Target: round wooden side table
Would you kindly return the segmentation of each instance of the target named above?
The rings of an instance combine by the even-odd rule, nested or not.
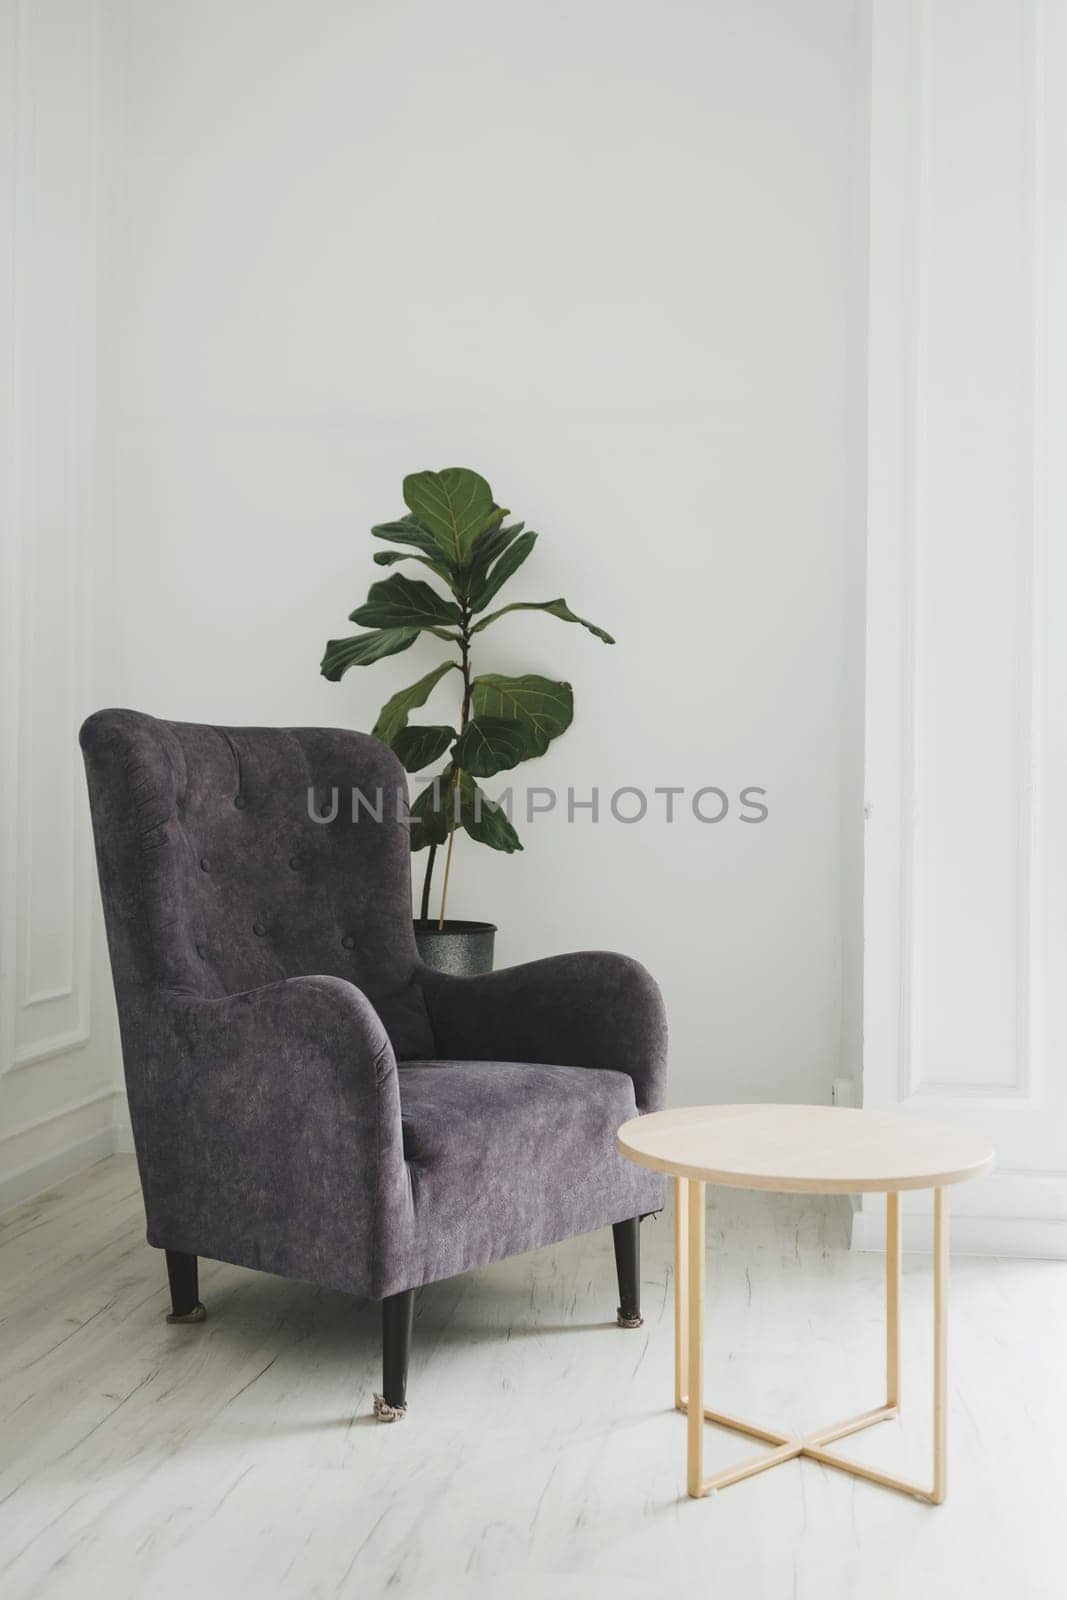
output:
[[[722,1105],[675,1109],[634,1118],[618,1129],[617,1148],[634,1162],[675,1178],[675,1406],[687,1414],[687,1490],[696,1499],[781,1463],[803,1456],[937,1505],[946,1495],[947,1373],[948,1186],[981,1176],[993,1166],[994,1153],[984,1140],[969,1132],[904,1114],[813,1106]],[[707,1183],[740,1188],[819,1195],[885,1193],[887,1198],[886,1295],[886,1400],[882,1406],[800,1438],[704,1408],[705,1188]],[[933,1484],[927,1489],[830,1452],[828,1445],[899,1413],[900,1386],[901,1191],[916,1189],[934,1190],[934,1348]],[[706,1479],[703,1475],[703,1424],[705,1420],[765,1442],[772,1450]]]

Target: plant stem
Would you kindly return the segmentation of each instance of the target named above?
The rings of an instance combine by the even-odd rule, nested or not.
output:
[[[449,833],[439,917],[438,930],[444,930],[445,912],[451,865],[455,831],[454,827]]]
[[[432,877],[438,845],[433,844],[429,846],[427,862],[423,882],[420,907],[420,920],[425,921],[429,920],[429,905]]]
[[[471,694],[470,645],[470,626],[472,615],[465,597],[462,603],[462,616],[460,633],[461,665],[464,687],[459,734],[464,733],[469,717]],[[451,795],[452,815],[449,819],[448,842],[438,924],[439,931],[444,928],[447,896],[456,827],[455,816],[455,803],[461,779],[461,771],[457,768],[454,778]]]

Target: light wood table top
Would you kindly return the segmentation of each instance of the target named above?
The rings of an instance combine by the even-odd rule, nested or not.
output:
[[[617,1149],[628,1158],[653,1170],[718,1185],[771,1191],[821,1194],[889,1192],[942,1187],[980,1176],[994,1164],[994,1152],[985,1140],[970,1131],[900,1113],[805,1105],[712,1105],[672,1109],[635,1118],[618,1129]]]

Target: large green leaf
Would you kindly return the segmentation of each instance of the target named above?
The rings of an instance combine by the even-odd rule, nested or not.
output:
[[[410,845],[414,852],[432,845],[443,845],[454,825],[453,814],[452,768],[450,767],[441,773],[422,790],[410,807]]]
[[[463,828],[474,840],[506,853],[521,851],[523,847],[503,807],[495,804],[479,787],[467,773],[463,772],[460,778],[460,815]]]
[[[328,641],[320,667],[321,674],[331,681],[339,681],[350,666],[370,664],[385,657],[405,650],[413,644],[419,633],[419,628],[392,628]]]
[[[351,613],[350,620],[365,626],[381,628],[425,628],[458,623],[463,619],[459,607],[445,599],[426,583],[398,573],[372,584],[366,602]]]
[[[456,729],[446,725],[412,725],[398,730],[391,742],[392,748],[408,772],[421,772],[447,751],[456,737]]]
[[[512,768],[529,756],[530,752],[528,737],[521,724],[514,720],[485,716],[472,719],[457,741],[452,758],[455,764],[475,777],[487,777]]]
[[[472,592],[471,607],[474,612],[482,611],[529,556],[537,540],[537,533],[530,531],[512,541],[495,562],[477,591]]]
[[[373,557],[375,564],[382,566],[391,566],[405,560],[412,560],[424,565],[436,575],[444,580],[455,594],[457,581],[455,573],[448,563],[423,555],[413,550],[387,550],[374,552]]]
[[[430,556],[437,556],[440,552],[440,546],[430,530],[415,517],[410,516],[373,526],[371,532],[374,537],[393,543],[413,546]]]
[[[414,560],[429,566],[435,565],[430,559],[413,550],[386,550],[373,552],[373,563],[383,566],[392,566],[403,560]]]
[[[571,611],[565,600],[561,598],[546,602],[515,602],[501,608],[485,617],[471,630],[472,634],[481,631],[502,616],[510,612],[522,610],[533,610],[546,612],[562,620],[579,624],[607,644],[615,644],[615,639],[603,629],[589,621],[578,616]]]
[[[573,697],[571,687],[567,682],[557,682],[535,675],[516,677],[489,674],[473,679],[471,706],[475,718],[490,717],[517,722],[524,732],[531,756],[543,754],[551,741],[566,730],[573,718]]]
[[[459,570],[444,558],[438,543],[430,532],[416,518],[409,516],[399,520],[374,526],[371,531],[374,536],[410,548],[399,551],[376,551],[373,558],[378,565],[393,565],[400,560],[409,559],[417,560],[428,566],[434,573],[444,579],[455,593]]]
[[[373,730],[373,736],[391,745],[397,733],[407,726],[407,720],[411,711],[425,704],[435,686],[446,673],[452,670],[459,670],[459,663],[448,661],[437,667],[413,684],[397,692],[383,705]]]
[[[522,521],[512,524],[495,526],[478,538],[475,546],[470,567],[473,588],[482,582],[489,565],[522,533],[525,525]]]
[[[501,521],[506,511],[494,507],[491,489],[487,481],[478,474],[466,468],[447,468],[441,472],[425,471],[407,476],[403,483],[403,500],[419,523],[429,530],[449,561],[458,566],[469,563],[477,539]]]

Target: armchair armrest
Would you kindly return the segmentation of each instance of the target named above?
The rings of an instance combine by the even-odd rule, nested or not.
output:
[[[597,951],[559,955],[474,977],[455,977],[422,968],[420,976],[438,1049],[443,1056],[466,1059],[496,1059],[612,1069],[630,1074],[638,1108],[642,1113],[657,1109],[662,1102],[667,1056],[667,1024],[661,994],[649,972],[635,960],[613,953]]]
[[[393,1050],[371,1002],[351,983],[325,975],[282,980],[241,994],[210,1000],[170,991],[162,995],[134,1118],[151,1243],[374,1295],[380,1255],[377,1241],[405,1196],[399,1095]]]

